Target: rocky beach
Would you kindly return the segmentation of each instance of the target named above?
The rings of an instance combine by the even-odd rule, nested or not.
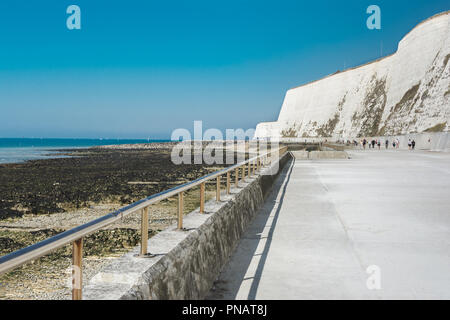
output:
[[[222,167],[217,165],[174,165],[169,157],[174,143],[151,143],[147,144],[93,147],[84,149],[60,150],[68,158],[38,160],[21,163],[0,165],[0,256],[7,254],[84,223],[145,197],[198,178]],[[71,247],[67,246],[0,277],[0,299],[70,299]],[[86,281],[110,258],[122,254],[140,242],[140,215],[132,215],[119,222],[91,235],[85,239],[85,260],[84,277]],[[150,236],[167,227],[176,220],[177,198],[172,198],[150,206]],[[199,205],[199,192],[194,189],[186,193],[185,213],[189,212]],[[213,197],[215,186],[207,184],[206,199]]]

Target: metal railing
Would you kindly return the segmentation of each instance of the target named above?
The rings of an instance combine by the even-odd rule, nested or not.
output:
[[[221,177],[226,174],[226,193],[229,194],[231,185],[230,173],[234,170],[235,174],[235,179],[234,184],[238,188],[239,178],[239,171],[241,171],[241,181],[245,181],[246,176],[250,177],[263,166],[271,164],[273,160],[272,153],[278,153],[277,161],[287,151],[287,147],[281,147],[269,152],[248,159],[242,162],[204,176],[192,181],[161,192],[140,200],[89,222],[61,233],[37,243],[4,256],[0,257],[0,275],[16,268],[31,261],[35,260],[68,244],[73,243],[72,260],[72,300],[80,300],[82,297],[82,270],[83,238],[90,234],[115,222],[132,213],[141,212],[141,234],[140,255],[145,256],[148,252],[148,222],[149,206],[167,198],[174,196],[178,196],[178,207],[177,226],[179,230],[183,229],[184,192],[200,185],[200,213],[204,213],[205,197],[205,183],[210,180],[216,178],[216,200],[220,202],[221,186]]]

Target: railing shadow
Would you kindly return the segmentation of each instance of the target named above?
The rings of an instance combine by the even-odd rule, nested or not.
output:
[[[274,214],[273,221],[269,230],[263,252],[261,253],[261,257],[258,263],[258,266],[256,271],[254,277],[248,296],[248,300],[254,300],[256,297],[256,293],[258,288],[262,273],[267,257],[270,247],[272,241],[272,237],[274,230],[276,226],[280,211],[283,203],[286,190],[287,186],[289,182],[293,167],[295,162],[295,157],[290,162],[289,166],[288,171],[282,185],[279,186],[282,188],[282,191],[279,199],[278,206]],[[270,201],[274,196],[273,203],[275,206],[278,192],[272,191],[269,197]],[[272,210],[268,210],[266,222],[270,216]]]
[[[248,294],[247,299],[251,300],[255,299],[261,277],[271,244],[273,235],[284,199],[286,189],[290,179],[295,160],[293,157],[285,167],[276,181],[271,192],[264,205],[247,230],[242,238],[238,248],[234,253],[236,260],[231,267],[232,269],[232,274],[225,275],[224,279],[220,278],[215,284],[215,292],[211,291],[205,299],[236,299],[243,282],[248,280],[253,279]],[[260,258],[253,276],[249,276],[249,271],[252,261],[256,257]],[[266,241],[262,252],[258,250],[258,246],[263,238]],[[271,217],[273,218],[268,232],[265,232]],[[232,282],[226,279],[232,278]]]

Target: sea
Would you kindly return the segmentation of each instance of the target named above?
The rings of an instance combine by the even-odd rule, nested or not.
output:
[[[61,154],[61,149],[68,149],[83,148],[95,146],[123,144],[156,143],[167,142],[171,140],[134,139],[82,139],[50,138],[0,138],[0,164],[9,163],[19,163],[29,160],[33,160],[55,158],[62,158],[67,156]]]

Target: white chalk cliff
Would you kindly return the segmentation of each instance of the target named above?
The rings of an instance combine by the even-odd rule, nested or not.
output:
[[[264,122],[257,125],[255,137],[259,138],[272,137],[330,137],[345,138],[369,136],[394,135],[428,131],[450,131],[450,10],[432,17],[420,23],[399,42],[398,49],[394,54],[361,66],[349,69],[287,91],[277,122]]]

